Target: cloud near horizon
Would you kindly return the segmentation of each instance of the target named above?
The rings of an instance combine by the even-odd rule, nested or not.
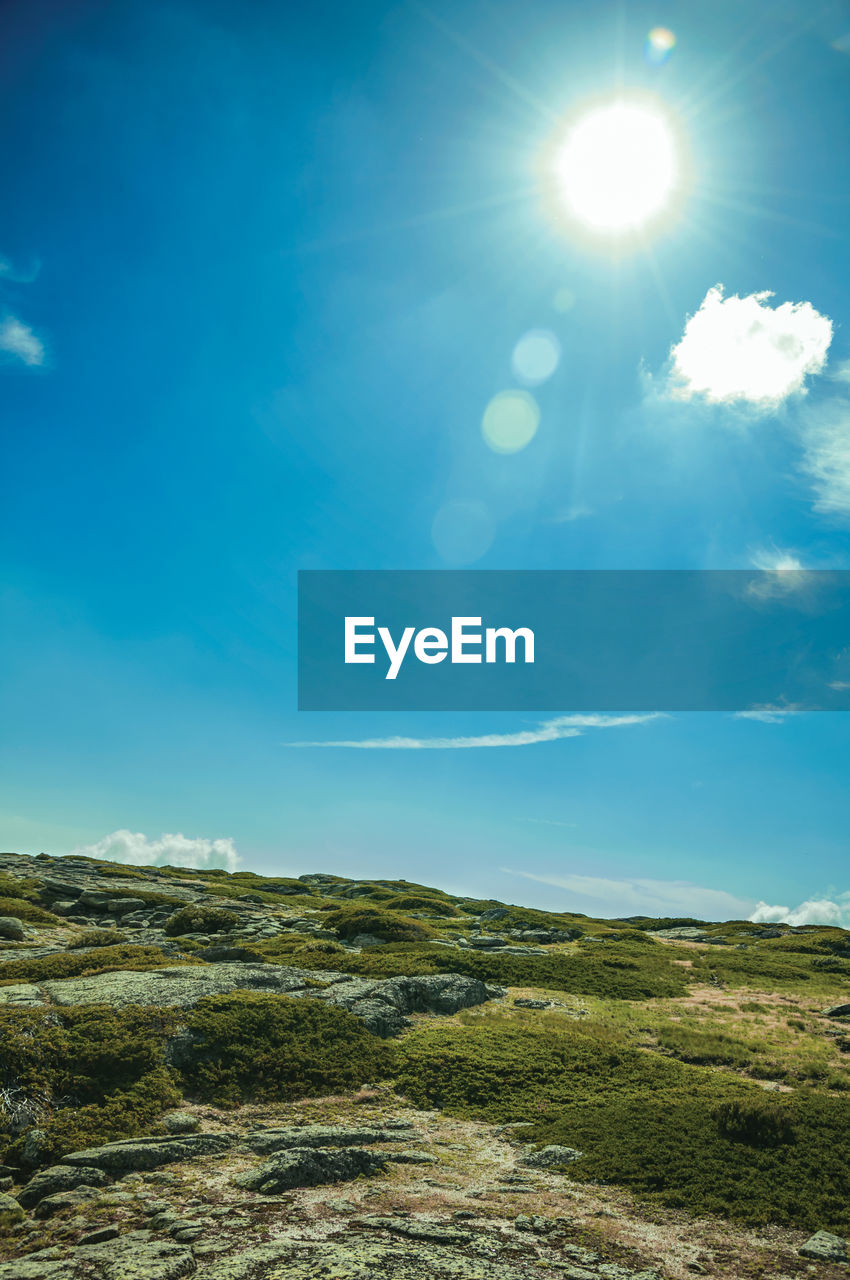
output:
[[[73,854],[138,866],[179,866],[196,869],[222,869],[233,872],[240,866],[241,859],[231,838],[188,838],[181,834],[164,834],[157,839],[149,839],[143,834],[119,829],[94,844],[79,846],[73,850]]]
[[[572,898],[569,909],[584,910],[586,914],[608,917],[638,915],[661,917],[670,916],[689,916],[707,921],[748,920],[754,923],[784,923],[794,926],[811,924],[834,925],[850,928],[850,892],[830,897],[808,899],[796,908],[753,901],[733,894],[684,881],[646,878],[608,878],[577,874],[543,875],[502,867],[504,873],[568,891]]]
[[[45,359],[45,346],[32,329],[10,313],[0,323],[0,350],[19,359],[28,366],[41,366]]]
[[[395,736],[391,737],[354,740],[301,741],[282,744],[285,746],[303,748],[328,747],[356,749],[384,749],[407,750],[432,749],[457,749],[522,746],[583,736],[586,729],[622,727],[645,723],[664,717],[662,713],[655,713],[616,716],[594,715],[571,715],[557,717],[543,722],[534,729],[510,733],[470,736],[419,738]]]
[[[698,311],[687,320],[682,338],[671,350],[666,394],[680,400],[701,399],[711,404],[740,405],[762,412],[776,409],[793,394],[805,394],[806,377],[823,371],[833,332],[832,321],[807,302],[786,302],[774,308],[767,303],[774,293],[765,291],[745,296],[724,297],[724,287],[719,284],[709,289]]]
[[[505,873],[564,890],[578,900],[573,909],[587,909],[586,914],[599,915],[601,905],[606,915],[690,916],[705,920],[720,919],[746,919],[753,908],[752,900],[743,899],[725,891],[708,888],[685,881],[644,878],[627,878],[617,879],[577,874],[558,875],[540,875],[511,868],[500,868]]]
[[[835,925],[850,929],[850,891],[838,895],[834,898],[816,898],[808,899],[794,909],[780,905],[771,905],[761,900],[748,918],[755,923],[783,923],[795,926],[816,924],[823,925]]]

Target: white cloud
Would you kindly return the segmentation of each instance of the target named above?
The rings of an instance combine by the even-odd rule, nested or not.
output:
[[[804,455],[802,466],[804,471],[812,480],[816,496],[814,504],[815,510],[827,515],[842,517],[850,516],[850,401],[834,398],[825,401],[811,410],[803,433]]]
[[[235,871],[241,860],[231,838],[208,839],[204,838],[188,838],[181,834],[164,834],[158,839],[149,839],[143,834],[120,829],[93,844],[76,847],[75,854],[137,866],[160,866],[171,865],[199,869],[221,868],[230,871]]]
[[[754,551],[751,556],[751,560],[754,567],[761,570],[773,572],[795,572],[803,569],[802,561],[791,551],[773,547]]]
[[[587,914],[618,916],[645,914],[651,916],[690,916],[706,920],[745,919],[752,909],[752,900],[745,900],[725,891],[708,888],[685,881],[669,881],[646,878],[627,878],[619,879],[573,874],[563,876],[539,875],[502,867],[503,872],[567,891],[572,895],[570,909],[581,910],[587,907]]]
[[[582,736],[585,729],[619,727],[645,723],[661,717],[660,713],[617,716],[591,715],[576,715],[562,716],[542,722],[536,729],[511,733],[470,736],[425,738],[393,737],[353,740],[304,741],[282,744],[293,747],[335,747],[339,748],[415,750],[424,749],[455,749],[522,746]]]
[[[789,703],[787,704],[761,704],[734,713],[734,718],[751,720],[769,724],[782,723],[787,717],[805,713],[805,709],[801,704]]]
[[[793,909],[779,905],[771,905],[763,901],[759,902],[748,918],[756,923],[784,923],[794,926],[817,924],[850,927],[850,893],[844,893],[837,896],[837,900],[830,898],[809,899]]]
[[[809,302],[785,303],[773,308],[767,302],[774,295],[767,291],[744,296],[725,297],[722,284],[709,289],[697,313],[688,319],[681,341],[672,348],[668,393],[679,399],[703,398],[706,402],[731,405],[738,404],[763,411],[776,408],[792,394],[804,392],[806,376],[820,372],[824,367],[833,332],[832,320],[816,311]]]
[[[793,551],[780,549],[774,545],[767,548],[757,549],[750,554],[753,567],[761,571],[764,576],[749,582],[747,588],[747,594],[758,599],[781,599],[810,588],[813,584],[813,575],[803,568],[802,562]]]
[[[0,324],[0,349],[18,358],[31,367],[44,364],[45,353],[44,345],[31,328],[12,315],[7,315]]]

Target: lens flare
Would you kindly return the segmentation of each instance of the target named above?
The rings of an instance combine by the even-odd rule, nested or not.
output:
[[[646,61],[655,66],[662,65],[670,56],[676,44],[676,37],[672,31],[663,27],[655,27],[648,34],[644,52]]]
[[[512,354],[512,365],[515,375],[522,381],[531,385],[539,384],[551,377],[558,365],[560,358],[560,345],[555,334],[548,330],[532,330],[524,335],[517,343]]]
[[[521,390],[506,390],[495,395],[486,407],[482,421],[482,433],[485,441],[494,452],[506,454],[517,452],[526,447],[535,435],[539,424],[540,412],[536,399],[528,392]]]

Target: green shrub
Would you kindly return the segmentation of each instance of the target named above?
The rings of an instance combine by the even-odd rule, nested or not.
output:
[[[695,1029],[679,1026],[669,1026],[659,1032],[658,1042],[661,1047],[683,1061],[698,1064],[711,1064],[747,1067],[752,1060],[753,1050],[747,1045],[721,1032]]]
[[[57,925],[61,923],[59,918],[29,901],[23,898],[10,898],[0,897],[0,915],[17,917],[30,923],[37,923]]]
[[[87,930],[74,938],[67,944],[69,949],[100,947],[119,945],[127,942],[127,936],[116,929],[109,928]]]
[[[323,923],[335,930],[341,938],[349,940],[360,934],[371,934],[388,942],[411,942],[427,939],[434,932],[420,922],[379,908],[357,905],[351,905],[332,909],[325,915]]]
[[[216,933],[230,931],[239,925],[238,917],[233,911],[199,904],[190,904],[175,912],[165,923],[164,932],[169,936],[178,936],[182,934],[197,932],[206,933]]]
[[[776,1100],[766,1100],[757,1087],[726,1072],[710,1071],[632,1048],[605,1028],[588,1021],[566,1027],[553,1016],[524,1024],[491,1016],[469,1019],[466,1025],[420,1024],[398,1046],[397,1088],[418,1107],[438,1106],[455,1116],[498,1122],[532,1122],[522,1139],[537,1143],[557,1143],[580,1149],[584,1156],[569,1168],[574,1180],[625,1185],[635,1192],[699,1214],[714,1213],[755,1225],[774,1222],[812,1231],[820,1227],[845,1235],[850,1231],[850,1099],[802,1089]],[[755,1140],[743,1138],[736,1128],[735,1115]],[[780,1140],[771,1144],[770,1133],[778,1133]]]
[[[687,976],[681,968],[673,964],[669,948],[622,943],[613,954],[600,945],[566,954],[557,952],[526,956],[457,949],[431,944],[392,944],[355,954],[324,955],[308,944],[295,961],[292,950],[277,939],[255,945],[257,950],[271,960],[307,968],[332,969],[369,977],[410,976],[443,973],[460,973],[489,982],[513,986],[533,986],[580,995],[632,1000],[675,997],[687,991]]]
[[[287,1100],[348,1090],[392,1073],[394,1048],[367,1031],[362,1022],[341,1008],[318,1000],[248,992],[203,998],[187,1017],[188,1036],[182,1040],[175,1060],[191,1093],[221,1105],[237,1105],[244,1100]]]
[[[741,1142],[758,1147],[769,1147],[793,1141],[795,1136],[788,1110],[770,1099],[757,1099],[726,1101],[717,1107],[712,1114],[721,1136],[732,1141]]]
[[[180,1103],[173,1074],[164,1066],[164,1046],[175,1027],[174,1012],[168,1009],[91,1005],[46,1011],[0,1006],[0,1042],[3,1046],[2,1063],[3,1105],[0,1109],[0,1128],[6,1128],[6,1142],[0,1137],[4,1160],[19,1157],[27,1131],[21,1120],[45,1129],[51,1141],[41,1160],[47,1164],[72,1149],[145,1132],[161,1112]]]
[[[23,982],[39,983],[46,980],[76,977],[117,970],[149,970],[177,963],[173,957],[166,956],[158,947],[149,946],[118,945],[99,948],[95,951],[75,954],[61,953],[38,957],[21,954],[20,958],[2,965],[0,969],[0,986]],[[180,963],[198,964],[204,962],[185,958]]]
[[[449,917],[457,917],[461,914],[448,900],[424,894],[414,894],[399,894],[391,899],[391,906],[393,910],[402,912],[409,911],[426,911]]]
[[[4,872],[0,872],[0,899],[24,899],[30,901],[37,900],[41,883],[35,878],[14,876]]]

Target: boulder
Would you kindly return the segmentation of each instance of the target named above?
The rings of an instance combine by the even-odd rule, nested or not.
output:
[[[33,1217],[40,1219],[44,1219],[67,1208],[74,1208],[100,1195],[100,1188],[85,1183],[66,1191],[62,1191],[46,1196],[38,1202],[33,1211]]]
[[[278,1155],[254,1170],[237,1176],[232,1180],[240,1187],[269,1194],[276,1194],[294,1188],[320,1185],[352,1180],[361,1176],[370,1176],[385,1170],[387,1160],[381,1154],[361,1148],[334,1150],[307,1148],[297,1148]]]
[[[188,1112],[182,1111],[176,1111],[165,1115],[162,1120],[162,1124],[168,1133],[176,1135],[191,1133],[197,1130],[199,1123],[198,1117]]]
[[[130,897],[124,897],[110,899],[106,905],[107,910],[112,914],[117,915],[122,915],[127,914],[133,911],[145,910],[147,905],[144,900]]]
[[[839,1018],[850,1017],[850,1003],[832,1006],[823,1011],[824,1016],[832,1018]]]
[[[800,1255],[808,1258],[839,1263],[847,1262],[849,1260],[846,1240],[825,1230],[820,1230],[807,1240],[799,1251]]]
[[[15,941],[20,941],[24,939],[26,935],[24,927],[22,922],[19,918],[10,916],[0,916],[0,938]]]
[[[166,1164],[226,1151],[234,1146],[236,1139],[228,1134],[187,1134],[173,1137],[152,1137],[115,1142],[65,1155],[62,1163],[76,1167],[103,1170],[113,1174],[154,1169]]]
[[[82,1165],[74,1167],[63,1163],[46,1168],[36,1173],[18,1193],[18,1201],[25,1208],[32,1208],[42,1200],[57,1193],[69,1191],[83,1185],[94,1187],[104,1186],[112,1180],[101,1168]]]
[[[560,1145],[549,1145],[528,1154],[518,1162],[524,1166],[544,1169],[562,1166],[573,1162],[579,1159],[583,1153],[577,1149]]]
[[[410,1141],[410,1129],[400,1128],[357,1127],[338,1125],[306,1125],[264,1130],[248,1135],[246,1145],[257,1154],[264,1155],[296,1148],[342,1148],[387,1142]]]
[[[25,1212],[19,1201],[6,1193],[0,1192],[0,1230],[7,1230],[25,1218]]]

